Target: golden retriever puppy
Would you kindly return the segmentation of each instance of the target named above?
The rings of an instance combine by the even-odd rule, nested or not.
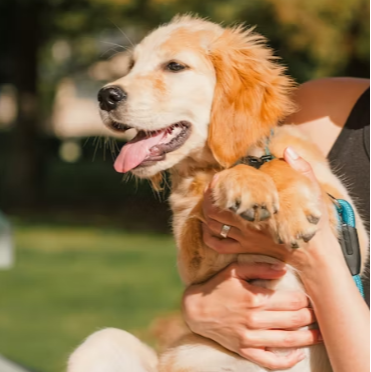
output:
[[[321,186],[321,191],[328,207],[334,233],[337,233],[337,221],[333,202],[327,195],[350,200],[347,190],[331,172],[326,160],[314,144],[309,142],[295,127],[279,125],[280,121],[294,109],[289,96],[293,85],[260,35],[242,27],[225,28],[205,20],[183,15],[152,32],[131,52],[127,75],[101,89],[98,96],[103,121],[109,128],[119,131],[136,128],[137,136],[123,147],[115,163],[117,172],[130,172],[138,177],[151,179],[155,185],[160,182],[161,172],[169,170],[171,175],[171,190],[170,203],[174,215],[173,228],[178,250],[178,264],[181,277],[186,285],[204,281],[233,262],[277,262],[272,258],[254,255],[220,255],[203,244],[201,229],[202,214],[201,207],[204,190],[216,173],[220,175],[213,191],[214,202],[222,209],[231,209],[246,220],[246,226],[257,228],[268,227],[274,239],[284,243],[281,249],[304,248],[306,243],[315,234],[321,214],[318,202],[318,193],[308,179],[292,170],[282,159],[284,149],[290,145],[311,164]],[[267,370],[229,351],[212,341],[191,333],[183,337],[155,361],[145,346],[132,336],[118,330],[106,330],[93,335],[70,357],[69,372],[137,372],[141,371],[178,372],[259,372]],[[331,368],[323,344],[305,348],[306,359],[286,371],[297,372],[330,372]],[[304,289],[292,268],[283,279],[274,281],[259,281],[259,285],[280,290]],[[260,157],[268,150],[275,158],[257,169],[243,164],[235,165],[240,159],[249,155]],[[367,235],[357,214],[363,269],[368,243]]]

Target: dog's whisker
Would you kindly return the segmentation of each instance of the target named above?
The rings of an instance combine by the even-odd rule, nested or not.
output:
[[[114,160],[115,160],[116,151],[115,144],[115,140],[114,138],[110,138],[109,143],[111,156],[113,161]]]
[[[85,140],[83,144],[83,147],[85,147],[91,138],[91,136],[88,136]]]
[[[107,54],[112,51],[117,52],[115,53],[111,56],[108,58],[110,59],[114,56],[118,54],[119,53],[121,53],[116,50],[116,47],[113,47],[109,49],[104,52],[100,55],[100,58],[102,58]]]
[[[92,161],[95,161],[96,159],[96,157],[98,149],[104,147],[104,139],[102,137],[98,136],[95,139],[95,147],[93,155],[93,157]]]
[[[109,42],[105,41],[99,41],[102,43],[114,46],[119,47],[125,50],[129,49],[129,48],[116,43]]]
[[[133,48],[134,46],[134,45],[130,38],[128,37],[126,33],[111,20],[110,21],[122,34],[127,40],[130,44]]]
[[[110,60],[119,55],[120,54],[126,53],[126,51],[115,51],[117,52],[113,54],[106,59]]]

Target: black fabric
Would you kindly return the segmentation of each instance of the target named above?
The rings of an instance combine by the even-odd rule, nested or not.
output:
[[[328,157],[331,167],[335,174],[344,180],[351,197],[355,203],[358,211],[365,222],[368,234],[370,230],[370,129],[370,89],[367,89],[358,100],[353,109],[341,133],[335,143]],[[366,302],[370,307],[370,263],[368,260],[366,272],[363,278],[363,283],[365,292]]]

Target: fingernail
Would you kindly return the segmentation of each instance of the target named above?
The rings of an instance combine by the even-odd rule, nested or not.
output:
[[[208,183],[204,189],[204,193],[206,193],[207,192],[209,188],[209,184]]]
[[[299,360],[303,360],[306,356],[304,352],[305,351],[300,351],[299,350],[298,355]]]
[[[286,269],[286,264],[282,262],[283,263],[278,263],[272,264],[270,265],[271,269],[277,271],[281,271]]]
[[[289,147],[286,149],[287,153],[292,160],[296,160],[299,159],[299,155],[290,147]]]
[[[219,174],[215,174],[212,179],[211,183],[210,184],[211,187],[214,187],[219,177]]]

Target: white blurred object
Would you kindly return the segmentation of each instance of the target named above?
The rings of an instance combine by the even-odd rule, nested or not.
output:
[[[4,358],[0,355],[0,371],[3,372],[28,372],[30,371]]]
[[[12,267],[14,263],[14,258],[13,239],[11,227],[10,222],[6,219],[5,215],[0,212],[0,269],[8,269]]]

